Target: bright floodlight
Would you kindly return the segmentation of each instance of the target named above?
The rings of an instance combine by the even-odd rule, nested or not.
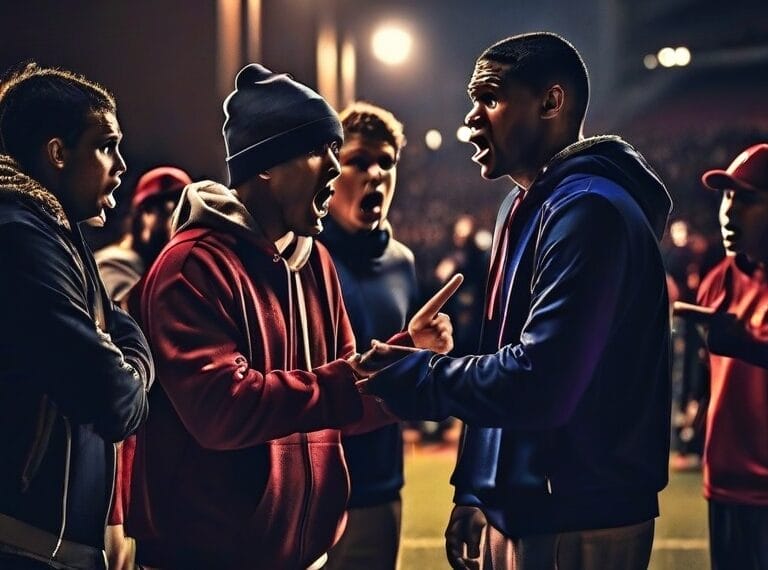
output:
[[[650,70],[655,69],[658,65],[658,60],[655,54],[647,54],[643,59],[643,63],[646,68]]]
[[[461,125],[457,130],[456,135],[458,140],[465,143],[469,142],[471,135],[471,128],[465,125]]]
[[[440,149],[442,142],[442,135],[438,130],[432,129],[425,134],[425,141],[426,145],[429,149],[434,151]]]
[[[665,47],[658,51],[657,57],[660,64],[665,67],[673,67],[676,63],[676,54],[675,49],[669,47]]]
[[[412,38],[410,34],[401,28],[393,26],[382,26],[373,34],[372,41],[372,47],[374,55],[382,62],[388,65],[397,65],[402,63],[406,60],[410,53],[412,45]]]
[[[688,48],[684,47],[675,48],[675,64],[679,66],[685,66],[689,64],[691,60],[691,54]]]

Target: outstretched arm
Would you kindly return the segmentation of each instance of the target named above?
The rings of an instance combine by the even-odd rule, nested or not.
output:
[[[310,370],[282,370],[282,354],[268,354],[268,345],[253,335],[281,334],[279,324],[270,316],[275,307],[263,305],[259,320],[247,324],[250,336],[245,333],[236,275],[229,270],[229,260],[212,248],[194,247],[187,252],[170,251],[155,264],[144,291],[142,311],[157,361],[158,379],[188,431],[203,447],[221,450],[249,447],[293,433],[340,427],[359,419],[362,413],[361,399],[355,387],[355,377],[351,366],[343,358]],[[254,346],[256,353],[249,359],[249,346]]]
[[[518,342],[504,346],[494,354],[456,358],[443,357],[424,352],[408,356],[371,378],[368,390],[381,396],[395,413],[404,418],[441,419],[452,414],[473,426],[503,427],[512,426],[535,429],[560,425],[569,418],[589,383],[609,337],[611,327],[620,311],[619,296],[626,273],[628,242],[623,220],[612,204],[602,197],[586,194],[552,216],[542,230],[535,261],[529,315]]]

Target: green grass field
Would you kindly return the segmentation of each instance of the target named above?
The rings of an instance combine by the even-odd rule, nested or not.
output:
[[[451,451],[436,452],[407,445],[406,460],[406,483],[403,493],[404,508],[402,537],[401,570],[428,570],[449,568],[445,559],[442,535],[452,506],[452,488],[448,483],[456,455]],[[704,570],[709,568],[708,553],[706,503],[701,494],[701,473],[672,473],[669,485],[661,495],[661,515],[657,522],[654,547],[650,566],[651,570]]]

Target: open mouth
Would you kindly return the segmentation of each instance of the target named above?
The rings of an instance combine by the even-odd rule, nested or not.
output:
[[[331,200],[335,191],[332,186],[328,185],[318,192],[315,195],[312,202],[312,206],[313,212],[317,218],[324,218],[328,213]]]
[[[470,142],[477,148],[475,154],[470,158],[475,162],[482,165],[486,162],[491,150],[489,141],[481,134],[477,134],[470,138]]]
[[[372,192],[364,196],[360,202],[360,210],[364,218],[368,220],[376,220],[381,216],[384,196],[379,192]]]
[[[102,206],[106,208],[111,209],[115,208],[117,204],[116,200],[113,194],[114,190],[109,193],[105,195],[102,201]]]

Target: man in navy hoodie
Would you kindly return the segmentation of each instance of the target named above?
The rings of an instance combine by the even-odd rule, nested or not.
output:
[[[402,125],[390,112],[369,103],[355,102],[340,113],[345,141],[340,151],[341,174],[334,184],[336,192],[320,239],[330,252],[338,273],[345,304],[358,347],[368,347],[373,339],[385,339],[404,329],[409,315],[414,312],[417,289],[413,254],[406,246],[394,239],[387,216],[395,191],[397,164],[405,139]],[[401,511],[400,491],[403,485],[403,448],[400,424],[394,423],[365,434],[345,436],[342,441],[351,481],[347,528],[341,540],[329,554],[329,569],[357,568],[392,570],[396,565],[399,546]]]
[[[446,553],[453,568],[486,568],[538,568],[638,569],[647,567],[658,508],[657,493],[666,485],[669,435],[669,312],[664,270],[658,246],[672,202],[657,175],[631,146],[614,136],[583,138],[582,130],[589,94],[587,70],[573,45],[551,32],[510,37],[488,48],[477,61],[468,89],[473,106],[466,118],[477,151],[473,157],[487,180],[509,175],[516,185],[500,209],[494,241],[480,354],[456,359],[424,351],[405,357],[369,380],[366,389],[383,397],[400,417],[438,420],[453,414],[467,423],[453,480],[456,503],[446,533]],[[485,531],[485,551],[480,553],[480,538]]]

